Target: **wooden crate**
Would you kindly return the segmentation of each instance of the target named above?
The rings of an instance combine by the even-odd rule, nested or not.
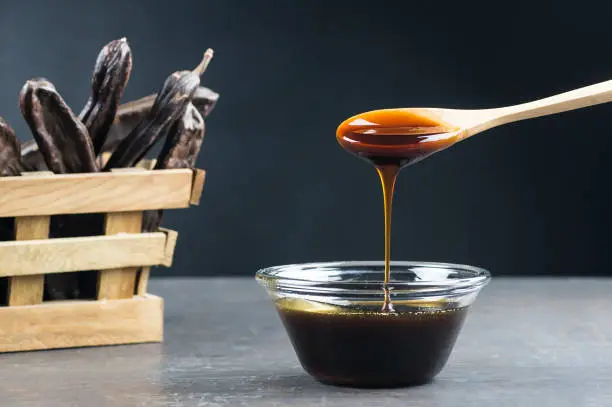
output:
[[[162,341],[163,335],[163,299],[146,293],[150,268],[159,264],[170,268],[178,235],[172,230],[160,229],[154,233],[141,233],[143,210],[186,208],[199,203],[205,171],[185,169],[151,171],[153,163],[147,161],[134,168],[104,173],[57,175],[45,172],[28,173],[23,176],[0,178],[0,218],[15,218],[15,241],[0,242],[0,278],[8,278],[7,306],[0,307],[0,352],[5,352]],[[97,298],[89,300],[43,301],[45,274],[98,270]],[[73,238],[49,238],[50,215],[100,213],[105,215],[105,235]]]

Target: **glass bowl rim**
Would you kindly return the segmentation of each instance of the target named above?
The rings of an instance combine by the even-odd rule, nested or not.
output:
[[[282,271],[293,268],[302,269],[336,267],[334,268],[369,267],[380,269],[384,266],[384,261],[342,261],[320,262],[299,263],[267,267],[257,271],[256,278],[260,283],[272,291],[298,290],[305,292],[317,292],[322,295],[326,292],[350,291],[357,293],[372,290],[372,285],[382,285],[383,281],[325,281],[302,278],[288,277],[279,275]],[[479,267],[461,264],[437,262],[415,261],[391,261],[391,268],[409,269],[415,267],[433,267],[450,269],[470,273],[469,277],[453,279],[413,281],[403,281],[391,280],[389,284],[396,293],[403,291],[410,292],[414,295],[418,292],[422,295],[442,295],[452,292],[456,294],[469,292],[480,289],[490,282],[491,276],[489,271]],[[374,292],[380,292],[377,287]]]

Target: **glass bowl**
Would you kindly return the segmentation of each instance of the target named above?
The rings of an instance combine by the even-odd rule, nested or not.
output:
[[[325,383],[358,387],[393,387],[421,384],[431,381],[443,368],[451,352],[468,310],[480,291],[490,280],[489,272],[480,268],[464,265],[424,262],[391,262],[391,279],[388,285],[393,312],[383,312],[384,294],[384,263],[380,261],[337,262],[296,264],[266,268],[257,272],[256,278],[267,290],[273,300],[299,360],[304,369],[317,380]]]

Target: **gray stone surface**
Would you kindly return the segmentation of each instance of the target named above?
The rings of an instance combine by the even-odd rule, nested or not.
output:
[[[414,388],[394,390],[362,390],[339,388],[318,384],[301,369],[270,302],[252,279],[157,280],[152,282],[151,291],[166,298],[166,340],[164,344],[154,344],[0,355],[0,406],[89,406],[344,406],[517,407],[595,407],[612,406],[612,279],[508,279],[496,278],[482,293],[474,305],[447,366],[432,384]]]

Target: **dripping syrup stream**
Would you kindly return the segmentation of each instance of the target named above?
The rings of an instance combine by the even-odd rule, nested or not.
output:
[[[376,169],[381,181],[383,191],[384,211],[385,233],[385,257],[384,282],[383,286],[384,294],[384,300],[382,310],[384,312],[393,312],[394,310],[391,302],[389,286],[390,278],[391,239],[392,204],[396,180],[400,167],[392,164],[390,165],[377,165]]]

